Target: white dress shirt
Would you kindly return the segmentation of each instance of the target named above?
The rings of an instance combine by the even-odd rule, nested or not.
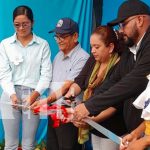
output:
[[[8,38],[3,40],[0,44],[0,81],[2,88],[5,92],[9,94],[9,96],[16,93],[15,90],[14,85],[21,85],[33,88],[41,94],[47,87],[48,89],[52,76],[52,68],[50,58],[50,50],[49,45],[46,40],[43,39],[33,34],[33,39],[25,46],[23,46],[17,38],[15,33],[14,35]]]
[[[141,44],[143,38],[145,34],[144,32],[144,34],[136,45],[134,45],[128,49],[130,49],[130,50],[134,55],[134,59],[136,62],[136,57]]]

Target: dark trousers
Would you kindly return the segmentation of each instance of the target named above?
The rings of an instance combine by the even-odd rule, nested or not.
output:
[[[77,128],[71,123],[63,124],[61,125],[57,128],[53,128],[52,126],[53,122],[51,118],[49,116],[48,123],[47,140],[47,150],[81,150],[82,148],[82,144],[81,146],[78,142],[78,128]]]

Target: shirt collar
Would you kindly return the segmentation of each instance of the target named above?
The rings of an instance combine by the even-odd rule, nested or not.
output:
[[[145,34],[145,32],[137,44],[132,46],[132,47],[129,48],[131,52],[135,55],[136,55],[139,49],[143,38]]]
[[[65,57],[63,52],[62,51],[63,57],[63,59],[70,58],[73,54],[74,53],[77,51],[79,51],[77,50],[81,48],[81,47],[79,43],[66,55]]]
[[[17,41],[17,37],[15,32],[14,35],[11,37],[10,42],[11,44],[16,42]]]
[[[32,45],[34,43],[40,44],[40,42],[35,34],[33,32],[33,38],[28,45]],[[10,42],[12,44],[18,41],[16,33],[13,33],[15,34],[11,37]]]

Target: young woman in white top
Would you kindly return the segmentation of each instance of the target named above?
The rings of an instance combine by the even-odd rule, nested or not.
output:
[[[35,136],[39,121],[39,116],[34,114],[28,109],[26,109],[30,104],[37,100],[37,99],[49,85],[51,78],[51,74],[50,49],[48,43],[43,39],[37,36],[32,32],[34,20],[33,19],[33,14],[31,9],[27,6],[19,6],[14,9],[13,15],[13,22],[15,30],[16,31],[14,35],[8,38],[3,40],[0,45],[0,81],[3,92],[1,98],[1,112],[5,135],[5,150],[17,150],[19,143],[19,138],[20,120],[22,123],[22,149],[27,150],[34,150]],[[18,107],[22,105],[25,107]]]

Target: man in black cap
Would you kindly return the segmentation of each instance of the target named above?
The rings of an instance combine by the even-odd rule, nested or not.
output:
[[[150,7],[143,2],[139,0],[126,0],[119,8],[118,15],[117,19],[113,20],[107,24],[112,26],[117,25],[121,26],[120,27],[120,32],[122,33],[124,41],[128,46],[129,50],[124,51],[118,64],[110,78],[106,80],[99,88],[96,92],[95,95],[88,100],[81,104],[75,107],[74,118],[76,118],[76,121],[80,121],[83,118],[89,115],[95,115],[105,109],[109,107],[117,104],[120,102],[124,102],[124,112],[127,128],[129,132],[133,129],[137,127],[142,121],[140,118],[141,112],[135,109],[132,105],[132,103],[135,99],[145,88],[148,82],[146,77],[150,72],[150,13]]]
[[[79,28],[77,23],[73,20],[70,18],[61,18],[57,23],[55,29],[49,32],[49,33],[53,32],[55,33],[54,38],[56,41],[60,50],[56,56],[55,57],[53,63],[53,68],[52,81],[50,87],[50,94],[46,99],[40,100],[34,103],[31,107],[32,108],[39,107],[39,106],[44,104],[45,103],[51,103],[55,101],[56,101],[56,104],[61,105],[62,101],[61,97],[67,92],[70,86],[73,82],[75,77],[79,74],[87,60],[89,56],[89,55],[86,51],[82,49],[78,41],[79,32]],[[78,128],[75,127],[72,123],[62,124],[57,128],[53,128],[53,122],[50,116],[49,118],[47,140],[47,150],[80,150],[81,146],[78,142]]]

